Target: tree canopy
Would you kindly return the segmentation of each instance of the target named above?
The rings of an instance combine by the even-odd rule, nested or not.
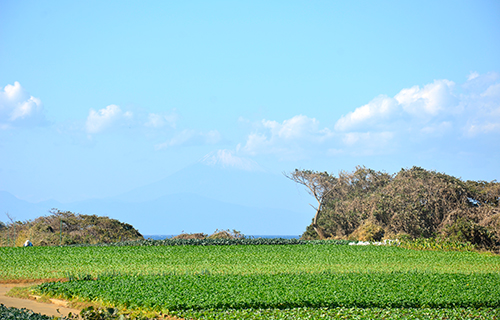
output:
[[[500,238],[500,183],[480,181],[465,181],[449,175],[416,167],[409,169],[402,169],[396,174],[389,174],[359,166],[352,172],[341,171],[337,176],[323,172],[318,172],[307,170],[297,170],[286,176],[292,180],[305,186],[318,202],[315,217],[302,236],[307,239],[326,238],[376,240],[404,235],[412,238],[425,237],[446,237],[461,241],[466,241],[486,247],[497,245]]]

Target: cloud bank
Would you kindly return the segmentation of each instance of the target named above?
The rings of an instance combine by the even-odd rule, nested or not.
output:
[[[426,147],[438,143],[444,145],[463,140],[469,141],[481,135],[500,142],[500,76],[494,72],[483,75],[471,73],[465,83],[460,85],[445,79],[437,80],[422,87],[416,85],[410,88],[404,88],[393,97],[382,95],[376,97],[366,104],[344,115],[333,124],[333,128],[322,127],[317,119],[301,115],[295,116],[282,122],[263,119],[256,127],[243,144],[238,145],[237,150],[252,156],[263,154],[273,154],[282,159],[294,160],[300,158],[316,156],[320,154],[333,155],[346,154],[367,155],[393,152],[403,145],[423,143]]]
[[[87,133],[92,134],[100,133],[115,124],[121,122],[119,121],[128,120],[132,118],[133,114],[129,111],[125,112],[122,111],[119,106],[115,105],[110,105],[105,108],[96,111],[92,109],[90,111],[86,121],[86,129]]]
[[[219,166],[233,168],[246,171],[264,171],[254,160],[250,159],[244,157],[236,156],[234,151],[222,149],[215,152],[211,152],[201,159],[200,162],[211,166]]]
[[[301,158],[308,146],[315,145],[320,145],[333,137],[331,130],[327,128],[320,128],[318,120],[302,115],[297,115],[280,123],[276,121],[266,120],[265,119],[256,125],[256,131],[250,134],[243,146],[239,145],[238,150],[250,155],[265,154],[276,154],[282,157],[297,158]]]
[[[252,126],[243,139],[236,141],[234,150],[219,150],[204,160],[240,168],[250,168],[254,165],[247,161],[251,157],[266,155],[283,160],[298,160],[324,156],[389,154],[400,151],[404,148],[410,150],[454,147],[466,153],[479,142],[496,147],[500,138],[500,75],[496,73],[479,74],[473,71],[462,85],[446,79],[440,79],[421,86],[417,85],[402,89],[392,97],[382,94],[336,119],[320,120],[302,114],[283,120],[264,119],[254,122],[244,121]],[[117,105],[112,104],[98,110],[90,109],[84,125],[80,121],[78,130],[86,132],[90,137],[121,126],[134,127],[136,132],[156,140],[153,144],[155,151],[190,146],[219,145],[223,140],[220,130],[203,131],[189,128],[181,130],[177,128],[179,117],[175,108],[169,112],[150,113],[140,112],[136,114],[122,109]],[[46,123],[41,100],[30,95],[19,83],[19,81],[0,90],[0,130],[20,126],[38,126]]]

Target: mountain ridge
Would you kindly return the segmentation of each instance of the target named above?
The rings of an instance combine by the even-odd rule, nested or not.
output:
[[[301,234],[309,223],[311,213],[304,195],[300,193],[296,185],[284,177],[263,171],[249,171],[230,166],[225,167],[219,163],[210,164],[198,162],[156,182],[132,190],[116,196],[100,199],[90,199],[69,203],[60,203],[54,200],[32,203],[17,198],[5,191],[0,192],[0,210],[7,211],[18,220],[26,220],[49,214],[48,210],[55,207],[63,211],[72,211],[76,213],[104,215],[131,224],[143,233],[150,234],[176,234],[182,231],[211,233],[216,229],[236,229],[248,234]]]

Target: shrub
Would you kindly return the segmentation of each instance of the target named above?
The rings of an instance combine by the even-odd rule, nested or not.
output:
[[[459,218],[451,225],[447,226],[444,230],[444,235],[448,237],[452,240],[463,242],[470,242],[471,244],[478,245],[482,247],[490,247],[494,246],[497,242],[496,236],[486,228],[471,221],[466,220],[463,218]]]
[[[172,238],[173,239],[204,239],[208,236],[206,234],[202,233],[182,233]]]
[[[208,237],[208,239],[243,239],[246,237],[239,231],[233,229],[231,232],[229,229],[225,230],[220,230],[216,229],[216,230],[213,234]]]
[[[351,235],[352,240],[371,241],[380,241],[384,237],[385,231],[382,227],[372,222],[367,221],[359,226]]]

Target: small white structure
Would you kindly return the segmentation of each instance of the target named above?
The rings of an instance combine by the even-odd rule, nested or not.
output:
[[[26,240],[25,244],[24,242],[24,247],[29,247],[33,246],[33,245],[30,240]]]
[[[350,242],[349,245],[399,245],[401,241],[397,240],[386,239],[381,242],[372,242],[366,241]]]

